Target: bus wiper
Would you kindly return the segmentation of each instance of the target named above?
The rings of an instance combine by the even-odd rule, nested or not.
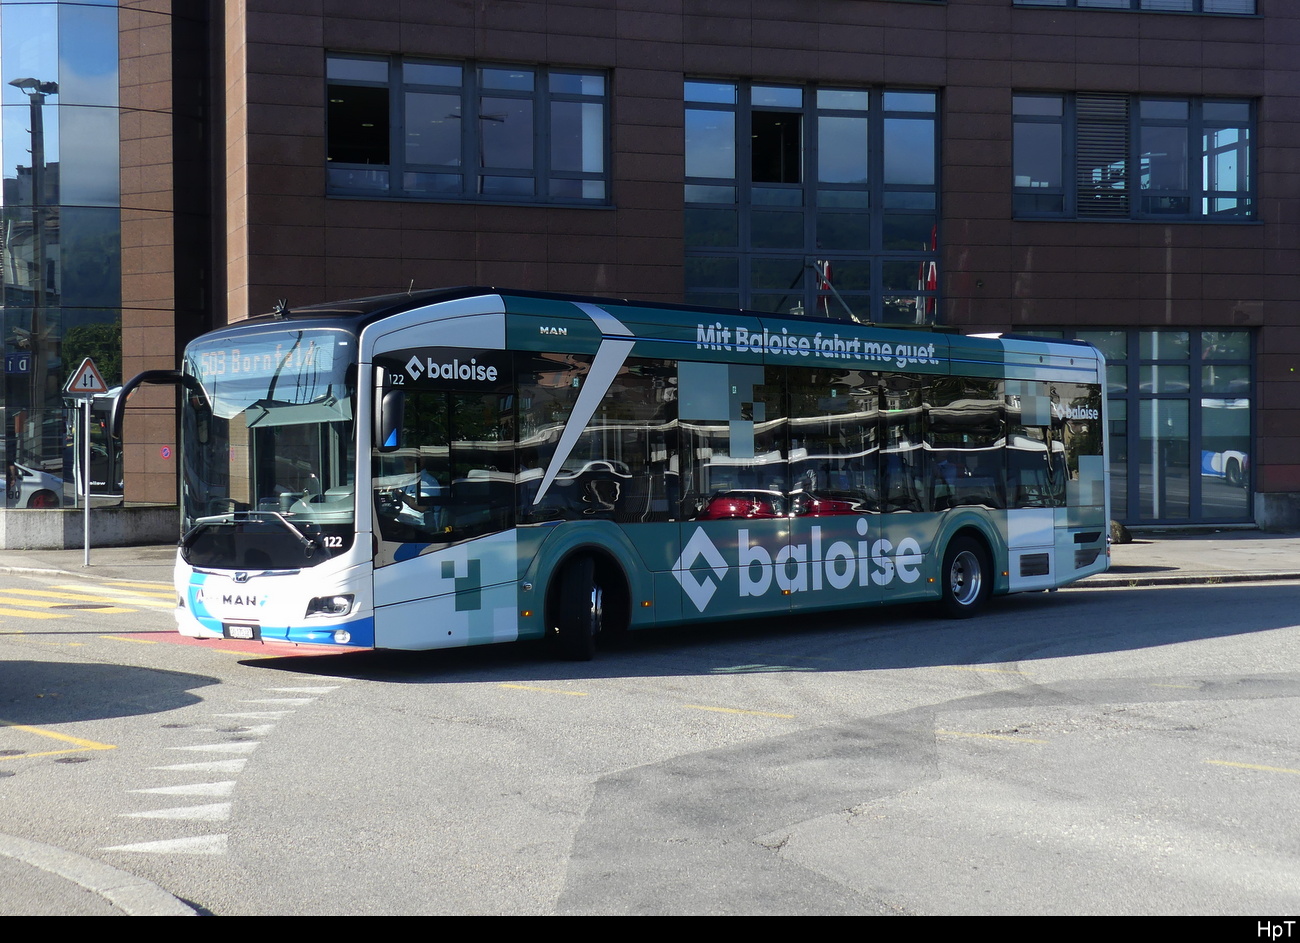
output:
[[[305,558],[311,559],[317,547],[317,541],[306,536],[279,512],[263,510],[241,510],[197,519],[193,527],[182,537],[181,546],[187,549],[191,546],[194,538],[202,531],[212,526],[231,525],[253,521],[276,521],[291,533],[302,545]]]

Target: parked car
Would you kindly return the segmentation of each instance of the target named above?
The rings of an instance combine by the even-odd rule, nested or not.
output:
[[[63,481],[57,476],[16,463],[12,465],[13,477],[8,486],[9,506],[20,508],[59,508],[62,502]]]
[[[865,513],[859,501],[801,490],[787,494],[773,490],[730,490],[714,494],[696,516],[697,520],[745,519],[769,519],[785,517],[816,517],[850,515]]]
[[[787,500],[783,492],[762,490],[731,490],[714,494],[696,516],[696,520],[751,519],[770,519],[788,516]]]

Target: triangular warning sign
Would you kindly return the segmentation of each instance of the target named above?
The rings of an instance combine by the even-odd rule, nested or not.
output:
[[[106,384],[91,358],[86,357],[65,387],[65,393],[75,396],[92,396],[109,392]]]

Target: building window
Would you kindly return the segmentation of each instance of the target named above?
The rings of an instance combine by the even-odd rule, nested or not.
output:
[[[606,203],[609,195],[608,120],[608,83],[605,74],[544,67],[331,55],[327,57],[327,158],[330,193],[420,199],[563,203]]]
[[[863,322],[932,323],[936,318],[938,294],[938,97],[936,91],[827,88],[697,79],[685,83],[685,271],[687,299],[690,303],[842,318]]]
[[[1014,206],[1015,216],[1120,219],[1190,219],[1236,221],[1255,218],[1253,165],[1254,113],[1250,101],[1099,94],[1018,93],[1013,96]]]
[[[1015,0],[1016,5],[1025,6],[1058,7],[1116,10],[1137,10],[1151,12],[1168,12],[1252,15],[1256,12],[1256,0]]]

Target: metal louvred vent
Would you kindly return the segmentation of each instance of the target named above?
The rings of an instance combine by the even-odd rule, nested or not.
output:
[[[1126,218],[1129,214],[1128,169],[1129,140],[1128,97],[1123,95],[1099,94],[1080,94],[1076,96],[1077,119],[1076,183],[1078,217]]]

